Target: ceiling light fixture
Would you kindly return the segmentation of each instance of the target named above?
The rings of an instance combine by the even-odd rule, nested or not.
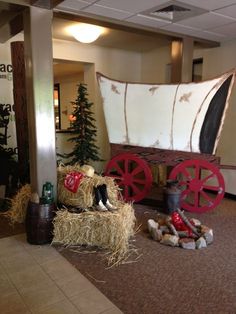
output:
[[[91,43],[98,39],[98,38],[103,32],[103,28],[95,25],[88,24],[84,24],[80,23],[82,24],[78,24],[71,27],[70,30],[71,33],[75,39],[83,43]]]

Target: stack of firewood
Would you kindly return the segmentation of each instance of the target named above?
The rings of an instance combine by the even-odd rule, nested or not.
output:
[[[148,229],[150,234],[154,240],[162,244],[172,246],[178,246],[187,249],[200,249],[206,247],[213,242],[213,230],[210,228],[204,225],[197,219],[189,219],[185,216],[184,212],[178,209],[171,214],[171,215],[164,217],[159,216],[155,222],[152,218],[148,220]]]

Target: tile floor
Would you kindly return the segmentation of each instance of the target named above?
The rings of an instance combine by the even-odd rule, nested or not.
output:
[[[25,234],[22,234],[0,239],[0,314],[25,314],[32,313],[55,314],[73,314],[77,313],[84,314],[122,314],[122,312],[112,303],[94,286],[74,267],[50,245],[31,245],[27,243]]]

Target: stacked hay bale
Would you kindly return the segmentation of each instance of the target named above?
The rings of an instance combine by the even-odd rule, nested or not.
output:
[[[77,208],[89,209],[93,210],[94,198],[93,188],[106,183],[109,200],[115,204],[117,201],[119,194],[119,190],[113,179],[109,177],[105,177],[95,174],[91,177],[87,177],[85,176],[82,180],[76,193],[70,192],[64,185],[65,178],[68,173],[75,171],[81,172],[81,167],[75,164],[74,166],[66,166],[60,165],[58,168],[58,202],[63,204],[67,206],[71,206]]]
[[[118,198],[119,194],[119,189],[112,178],[100,176],[95,174],[91,177],[84,177],[82,180],[76,193],[72,193],[64,187],[64,181],[67,173],[74,171],[80,171],[80,167],[76,165],[67,167],[61,166],[58,169],[58,201],[66,206],[72,206],[76,208],[84,208],[86,211],[75,213],[69,211],[63,207],[57,211],[54,221],[54,235],[53,242],[67,245],[82,245],[97,246],[109,250],[108,261],[109,264],[118,264],[125,259],[129,251],[129,238],[134,235],[135,225],[136,221],[132,205],[124,202]],[[97,211],[94,205],[94,197],[93,188],[106,183],[109,199],[114,206],[118,209],[114,211],[101,212]]]
[[[24,223],[25,221],[26,214],[28,203],[30,199],[31,195],[31,188],[29,184],[25,184],[27,185],[22,186],[18,192],[10,201],[11,205],[10,204],[10,209],[5,213],[3,214],[9,219],[12,224],[17,223]]]

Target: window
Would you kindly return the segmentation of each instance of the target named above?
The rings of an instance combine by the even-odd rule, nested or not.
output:
[[[60,111],[60,88],[59,84],[55,84],[54,87],[54,110],[55,122],[55,126],[56,130],[62,129],[61,128]]]
[[[203,60],[204,59],[201,58],[193,60],[192,75],[192,80],[193,82],[197,82],[202,81],[202,72]]]

